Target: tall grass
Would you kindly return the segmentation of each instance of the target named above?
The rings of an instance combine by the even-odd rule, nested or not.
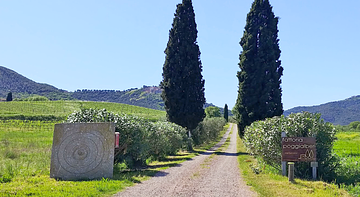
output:
[[[336,180],[339,184],[343,184],[342,186],[352,194],[355,196],[360,196],[360,132],[340,132],[336,134],[337,140],[334,145],[334,152],[339,155],[341,159],[339,165],[337,169],[337,180]]]
[[[6,120],[4,121],[0,121],[0,182],[10,182],[15,177],[19,176],[24,177],[33,176],[37,174],[48,174],[48,170],[50,166],[51,146],[54,126],[55,122],[28,121],[12,120]]]

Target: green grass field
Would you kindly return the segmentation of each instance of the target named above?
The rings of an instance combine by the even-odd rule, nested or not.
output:
[[[139,171],[122,171],[124,167],[120,164],[114,166],[114,175],[113,179],[109,179],[88,181],[58,181],[51,179],[49,171],[50,167],[51,150],[52,140],[55,122],[28,121],[16,120],[4,120],[0,122],[0,196],[101,196],[109,196],[121,190],[134,184],[148,179],[158,171],[175,165],[196,156],[199,152],[203,152],[207,147],[195,147],[196,151],[192,153],[180,152],[174,156],[168,156],[169,160],[155,161],[149,164],[150,168]],[[224,127],[224,131],[221,132],[222,135],[228,127]]]
[[[165,111],[155,110],[126,104],[103,102],[96,102],[74,101],[32,101],[34,102],[26,101],[15,101],[13,102],[0,102],[0,119],[4,119],[9,118],[13,119],[20,116],[30,117],[43,116],[45,117],[50,116],[55,116],[59,120],[66,118],[70,114],[76,110],[80,110],[82,108],[93,108],[102,109],[104,108],[115,113],[125,113],[140,116],[153,121],[160,119],[165,119],[166,114]]]
[[[351,156],[360,157],[360,132],[340,132],[335,136],[339,139],[335,142],[334,147],[334,151],[340,156]]]
[[[160,170],[170,167],[187,160],[195,156],[206,149],[206,144],[202,147],[195,147],[196,151],[192,153],[180,152],[174,156],[169,156],[169,160],[153,161],[149,164],[150,168],[139,171],[126,171],[121,163],[114,166],[114,175],[113,179],[109,179],[88,181],[57,181],[50,178],[51,147],[54,129],[54,125],[63,121],[48,121],[14,120],[0,120],[0,196],[110,196],[123,189],[134,184],[150,178],[153,175]],[[137,115],[154,121],[165,119],[165,112],[123,104],[100,102],[57,101],[49,101],[47,102],[6,102],[0,103],[0,117],[19,115],[30,116],[48,116],[65,117],[74,111],[83,108],[91,108],[106,109],[115,113],[123,113]]]

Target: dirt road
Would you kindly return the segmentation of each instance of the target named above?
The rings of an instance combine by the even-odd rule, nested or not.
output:
[[[167,169],[156,174],[156,176],[150,179],[127,189],[115,195],[115,196],[128,197],[140,197],[144,196],[148,197],[173,196],[182,196],[186,197],[190,196],[199,197],[219,196],[223,197],[228,196],[230,197],[241,196],[247,197],[252,196],[256,196],[256,193],[250,190],[250,187],[245,184],[239,172],[236,147],[237,128],[235,124],[232,124],[220,142],[210,150],[193,158],[192,160],[186,161],[177,166]],[[226,140],[231,130],[233,130],[231,136],[230,144],[226,151],[225,148],[221,153],[213,154],[217,148],[221,146]]]

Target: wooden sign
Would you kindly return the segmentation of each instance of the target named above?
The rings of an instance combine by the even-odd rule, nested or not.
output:
[[[316,139],[312,137],[282,137],[282,161],[304,161],[311,162],[316,161]]]

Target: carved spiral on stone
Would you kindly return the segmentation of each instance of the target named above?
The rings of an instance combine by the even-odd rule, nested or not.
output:
[[[104,158],[105,146],[105,139],[100,133],[96,131],[85,133],[78,133],[72,134],[66,137],[62,142],[59,149],[58,155],[58,160],[61,166],[67,171],[71,173],[81,174],[86,173],[95,169],[98,167]]]

